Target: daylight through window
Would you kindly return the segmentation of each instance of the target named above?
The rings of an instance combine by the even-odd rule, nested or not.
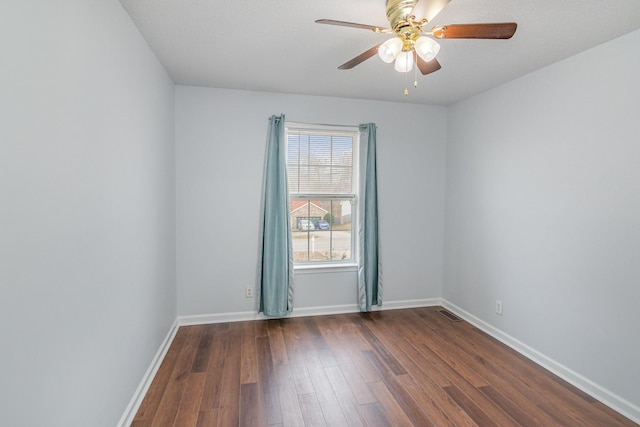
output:
[[[287,125],[287,168],[290,199],[290,212],[293,243],[294,262],[311,264],[352,262],[355,258],[354,249],[354,234],[355,206],[357,183],[357,161],[356,157],[358,140],[357,128],[345,128],[304,125]]]

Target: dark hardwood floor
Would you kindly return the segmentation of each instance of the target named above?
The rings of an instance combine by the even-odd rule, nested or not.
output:
[[[131,426],[395,426],[638,426],[629,420],[465,322],[453,322],[439,312],[441,307],[382,311],[366,314],[351,314],[192,326],[180,328]]]

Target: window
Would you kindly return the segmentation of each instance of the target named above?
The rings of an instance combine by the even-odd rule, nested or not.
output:
[[[353,263],[356,258],[354,253],[355,243],[354,222],[356,218],[355,209],[357,186],[357,150],[359,134],[357,128],[346,128],[310,125],[287,124],[286,134],[287,148],[287,166],[294,263],[299,264],[318,265],[330,263]]]

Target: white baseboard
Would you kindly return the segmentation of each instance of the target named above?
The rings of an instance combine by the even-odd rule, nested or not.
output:
[[[640,407],[628,401],[597,384],[518,340],[444,299],[441,299],[441,305],[457,315],[498,340],[571,384],[586,393],[633,421],[640,424]]]
[[[243,321],[273,319],[273,317],[264,316],[253,311],[239,312],[184,316],[179,316],[177,320],[179,326]],[[338,314],[359,312],[359,308],[357,304],[347,304],[343,305],[295,308],[287,317],[300,317]],[[426,299],[395,301],[383,302],[382,307],[375,306],[373,311],[421,307],[434,306],[441,305],[441,298]]]
[[[166,336],[152,360],[150,365],[143,377],[130,402],[116,427],[127,427],[131,425],[138,410],[170,346],[178,330],[179,325],[176,319],[170,328]]]
[[[383,302],[383,305],[379,307],[374,305],[373,309],[375,311],[386,310],[390,310],[412,308],[425,307],[440,306],[442,303],[442,299],[438,297],[438,298],[421,299],[413,300],[407,300],[393,301]]]

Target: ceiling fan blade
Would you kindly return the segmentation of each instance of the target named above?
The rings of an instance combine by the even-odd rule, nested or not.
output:
[[[350,69],[358,65],[373,56],[377,54],[379,46],[383,43],[380,43],[345,63],[339,66],[338,69],[344,70],[346,69]]]
[[[350,27],[369,30],[379,33],[389,33],[394,32],[390,29],[371,25],[334,20],[328,19],[319,19],[315,21],[316,23],[333,25]]]
[[[435,58],[430,61],[426,62],[418,55],[416,55],[417,61],[417,65],[423,75],[426,75],[434,72],[440,69],[441,67],[440,63]]]
[[[414,15],[418,19],[427,19],[427,22],[431,21],[451,0],[419,0],[410,15]]]
[[[430,33],[435,37],[440,39],[447,38],[486,39],[508,39],[512,37],[515,32],[517,27],[517,23],[486,23],[484,24],[457,24],[433,27]]]

